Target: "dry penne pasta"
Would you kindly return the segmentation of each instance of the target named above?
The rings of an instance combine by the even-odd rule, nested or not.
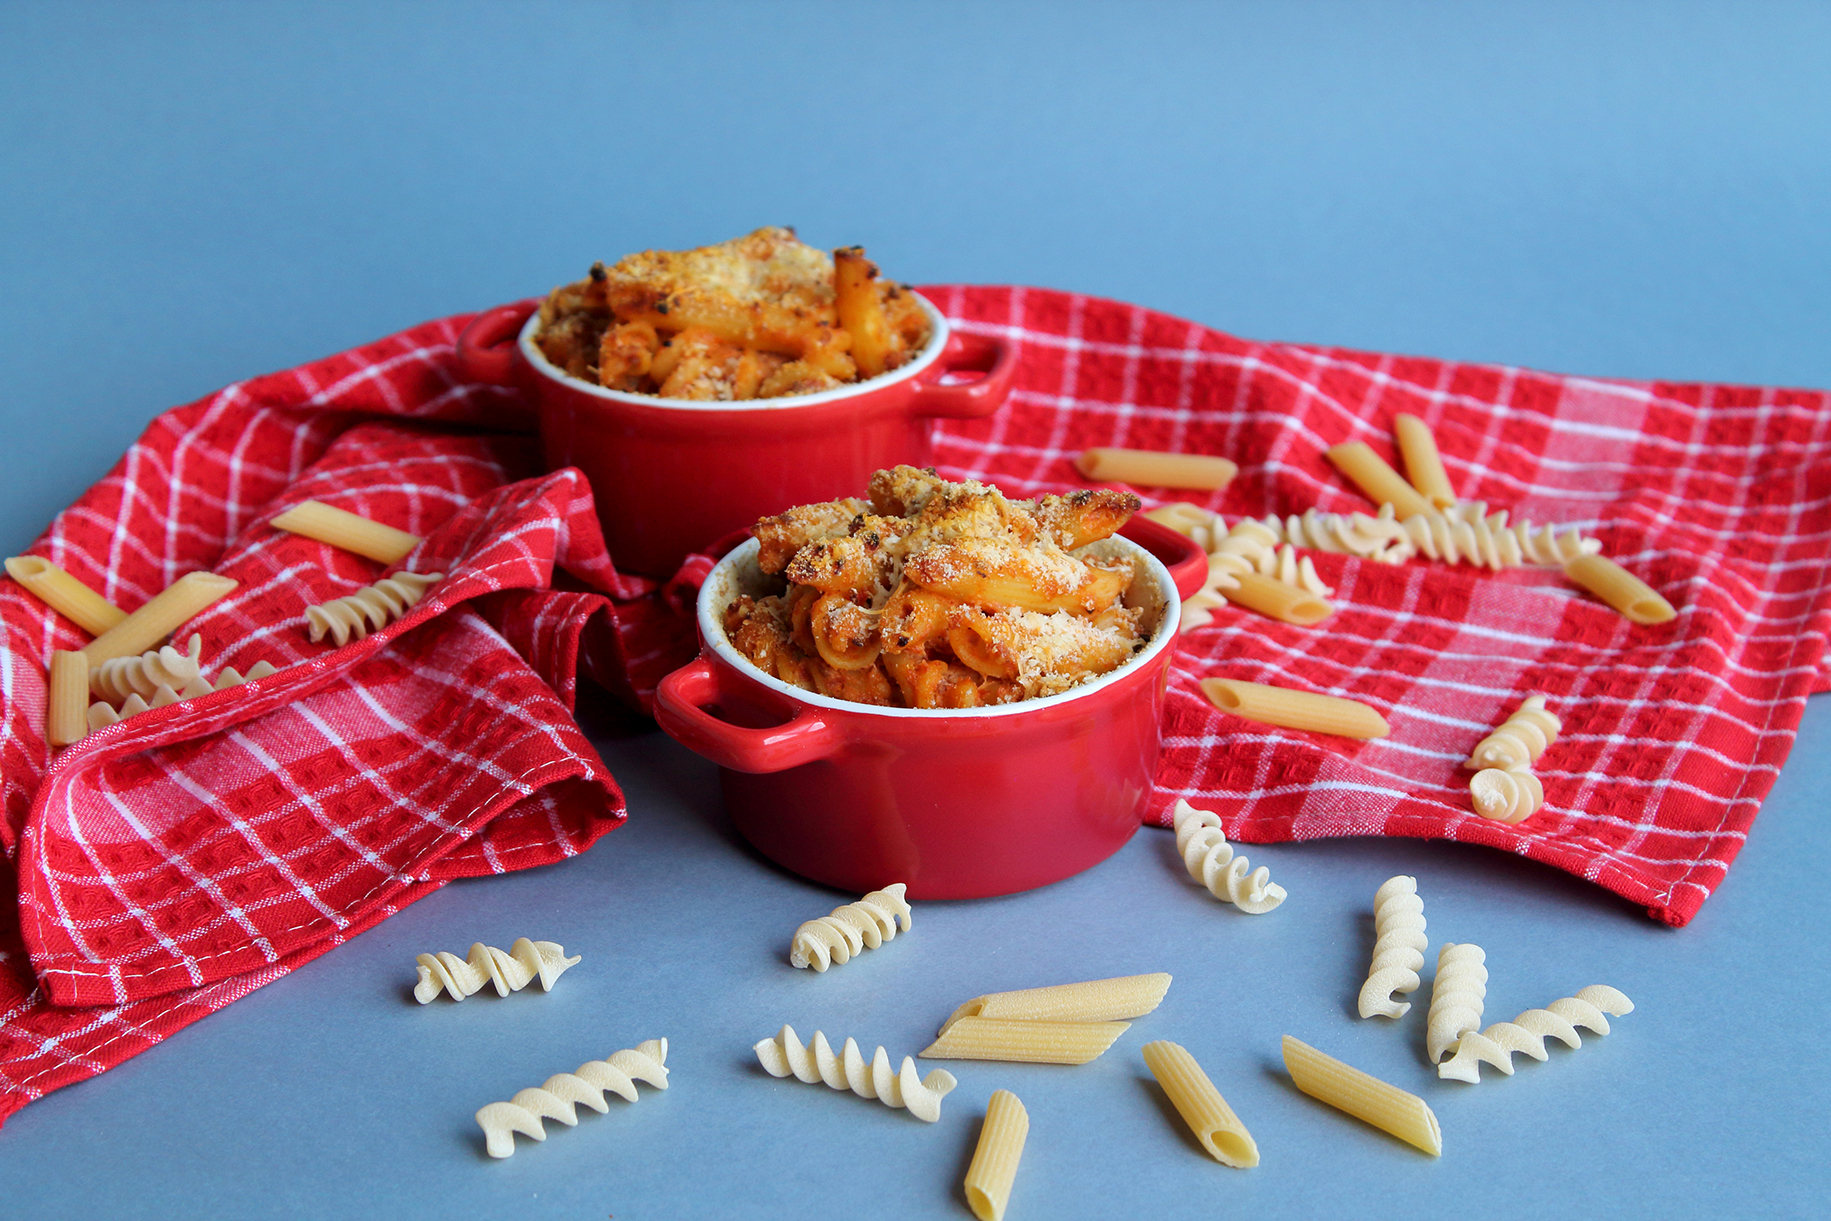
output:
[[[1386,737],[1391,730],[1387,722],[1374,708],[1355,700],[1234,679],[1208,678],[1199,683],[1206,697],[1222,711],[1264,724],[1363,739]]]
[[[1354,441],[1337,445],[1324,452],[1342,474],[1363,491],[1375,505],[1392,504],[1401,520],[1419,514],[1430,513],[1433,508],[1431,502],[1421,495],[1382,459],[1364,442]]]
[[[98,666],[109,659],[143,653],[157,645],[175,629],[237,587],[235,579],[208,572],[199,571],[186,574],[83,649],[91,666]]]
[[[1199,1142],[1218,1162],[1238,1168],[1250,1168],[1258,1165],[1260,1159],[1256,1143],[1192,1055],[1179,1044],[1160,1040],[1146,1044],[1141,1051],[1147,1066]]]
[[[1283,1059],[1295,1085],[1304,1093],[1407,1142],[1436,1157],[1442,1154],[1442,1134],[1435,1115],[1422,1099],[1341,1062],[1287,1034],[1282,1039]]]
[[[1121,1021],[1054,1021],[959,1017],[951,1021],[939,1039],[918,1054],[923,1058],[961,1059],[1077,1065],[1087,1063],[1103,1054],[1130,1023]]]
[[[1600,555],[1580,555],[1564,565],[1563,571],[1568,578],[1613,607],[1632,622],[1639,624],[1657,624],[1671,621],[1677,614],[1670,602],[1644,582],[1613,561]]]
[[[1073,463],[1083,476],[1091,480],[1122,482],[1148,486],[1220,491],[1231,482],[1239,470],[1234,462],[1217,456],[1107,447],[1095,447],[1083,451]]]
[[[89,675],[88,662],[82,651],[55,650],[52,655],[47,703],[46,738],[54,746],[65,746],[81,740],[89,731],[87,712]]]
[[[959,1019],[970,1017],[1031,1021],[1040,1020],[1090,1022],[1137,1018],[1157,1009],[1172,982],[1171,974],[1155,973],[1002,992],[977,997],[961,1005],[939,1029],[942,1035]]]
[[[126,613],[58,565],[38,556],[18,556],[5,559],[6,572],[17,582],[54,610],[68,618],[93,636],[106,632],[126,618]]]
[[[1409,413],[1398,413],[1394,421],[1394,434],[1411,484],[1419,494],[1441,509],[1447,509],[1456,502],[1456,497],[1442,462],[1440,452],[1430,429],[1422,419]]]
[[[308,500],[271,519],[274,528],[305,537],[369,558],[388,566],[396,565],[420,543],[419,537],[315,500]]]
[[[1301,626],[1313,626],[1333,613],[1333,606],[1325,599],[1299,586],[1260,573],[1241,573],[1233,577],[1234,587],[1222,590],[1223,596],[1229,601],[1281,621]]]
[[[975,1152],[964,1181],[964,1187],[969,1205],[978,1221],[1002,1221],[1029,1130],[1029,1118],[1021,1100],[1007,1090],[999,1089],[992,1094]]]

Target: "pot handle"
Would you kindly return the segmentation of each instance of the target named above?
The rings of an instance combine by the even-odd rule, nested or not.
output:
[[[1016,368],[1017,345],[1000,337],[971,335],[953,331],[941,356],[914,381],[911,414],[918,418],[974,419],[994,413],[1008,398]],[[940,379],[951,373],[985,370],[983,378],[961,384],[941,384]]]
[[[663,678],[655,693],[654,716],[661,728],[679,742],[722,767],[748,773],[776,773],[834,755],[843,743],[843,733],[823,718],[821,709],[802,704],[794,717],[784,724],[758,729],[737,726],[713,716],[702,707],[716,698],[719,689],[709,661],[702,655]]]
[[[494,307],[476,316],[462,331],[455,345],[454,359],[461,376],[466,380],[500,386],[513,386],[514,340],[523,325],[539,306],[539,299],[529,299]]]
[[[1163,562],[1170,573],[1180,599],[1185,601],[1203,586],[1209,575],[1209,556],[1193,539],[1140,514],[1133,516],[1118,533],[1143,547]]]

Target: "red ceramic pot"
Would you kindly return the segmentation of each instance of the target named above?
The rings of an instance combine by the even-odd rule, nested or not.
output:
[[[456,359],[468,379],[520,387],[537,410],[548,468],[576,466],[588,477],[610,553],[620,570],[662,577],[672,576],[684,556],[785,507],[854,495],[876,471],[902,463],[926,467],[932,460],[932,433],[935,419],[981,417],[996,411],[1010,393],[1015,348],[1004,340],[953,334],[938,309],[917,295],[932,327],[930,342],[910,364],[877,378],[818,394],[736,403],[702,403],[610,390],[569,377],[548,362],[533,341],[539,302],[525,301],[486,311],[471,322],[458,341]],[[968,383],[954,380],[967,371],[984,373]]]
[[[1119,669],[1062,695],[1003,706],[955,711],[882,708],[837,700],[792,687],[751,667],[727,642],[722,625],[724,608],[738,594],[766,588],[751,539],[715,567],[698,596],[701,656],[663,680],[656,695],[656,719],[671,736],[721,766],[725,803],[735,826],[765,856],[803,876],[857,894],[900,880],[914,899],[961,899],[1012,893],[1048,884],[1087,869],[1119,850],[1137,830],[1157,764],[1165,688],[1179,622],[1180,598],[1198,587],[1208,568],[1205,554],[1181,536],[1142,519],[1136,534],[1173,555],[1176,577],[1146,549],[1124,539],[1106,543],[1146,558],[1132,595],[1153,607],[1158,621],[1147,648]]]

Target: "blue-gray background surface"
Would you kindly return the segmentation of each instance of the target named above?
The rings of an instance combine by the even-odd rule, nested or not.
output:
[[[1820,4],[92,4],[3,4],[0,22],[0,550],[19,551],[165,407],[425,320],[532,294],[635,248],[704,244],[767,223],[793,223],[817,245],[860,242],[900,280],[1045,284],[1139,302],[1241,334],[1612,375],[1831,386],[1831,6]],[[1688,929],[1672,931],[1567,875],[1474,848],[1365,840],[1250,849],[1293,894],[1268,918],[1243,918],[1185,882],[1164,833],[1147,830],[1107,866],[1031,896],[922,907],[914,934],[820,978],[784,966],[786,933],[842,898],[773,870],[733,840],[709,765],[601,707],[583,714],[629,797],[630,822],[584,857],[552,869],[455,886],[110,1073],[27,1106],[0,1131],[0,1213],[19,1216],[966,1217],[957,1183],[990,1090],[1014,1088],[1034,1122],[1009,1216],[1545,1216],[1822,1215],[1831,1190],[1825,806],[1831,712],[1819,702],[1731,877]],[[1178,976],[1166,1004],[1085,1069],[963,1064],[937,1126],[846,1096],[761,1076],[747,1047],[785,1021],[913,1052],[957,1002],[982,991],[1154,969]],[[1437,1084],[1421,1053],[1421,1007],[1396,1027],[1351,1018],[1377,882],[1400,870],[1419,876],[1434,936],[1487,947],[1492,1019],[1606,980],[1641,1004],[1611,1035],[1477,1088]],[[675,1085],[495,1164],[482,1157],[470,1112],[560,1070],[665,1033]],[[1424,1093],[1444,1122],[1446,1155],[1435,1162],[1296,1096],[1275,1063],[1286,1031]],[[413,954],[526,934],[586,955],[554,992],[420,1007],[406,999]],[[1172,1122],[1136,1051],[1154,1036],[1189,1045],[1254,1131],[1266,1160],[1249,1174],[1213,1165]]]

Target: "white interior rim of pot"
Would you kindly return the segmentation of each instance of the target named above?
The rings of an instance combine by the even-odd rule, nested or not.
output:
[[[914,377],[938,360],[952,332],[946,320],[932,302],[910,290],[929,320],[931,331],[928,343],[914,359],[897,369],[876,377],[812,394],[740,401],[700,401],[679,399],[608,389],[570,376],[547,360],[533,339],[541,318],[538,308],[522,327],[518,341],[522,354],[538,372],[577,390],[606,400],[664,410],[699,411],[767,411],[819,405],[868,393]]]
[[[1060,694],[1006,704],[963,709],[916,709],[880,706],[843,700],[795,687],[756,668],[731,645],[722,626],[723,598],[715,608],[713,603],[738,561],[755,556],[760,544],[753,537],[724,557],[708,576],[698,595],[697,612],[701,636],[719,656],[748,678],[795,701],[858,715],[927,719],[949,717],[995,717],[1019,715],[1084,698],[1152,664],[1168,648],[1174,647],[1180,625],[1180,601],[1171,575],[1159,559],[1131,540],[1115,535],[1110,539],[1136,558],[1142,558],[1163,602],[1157,627],[1147,647],[1117,668]]]

